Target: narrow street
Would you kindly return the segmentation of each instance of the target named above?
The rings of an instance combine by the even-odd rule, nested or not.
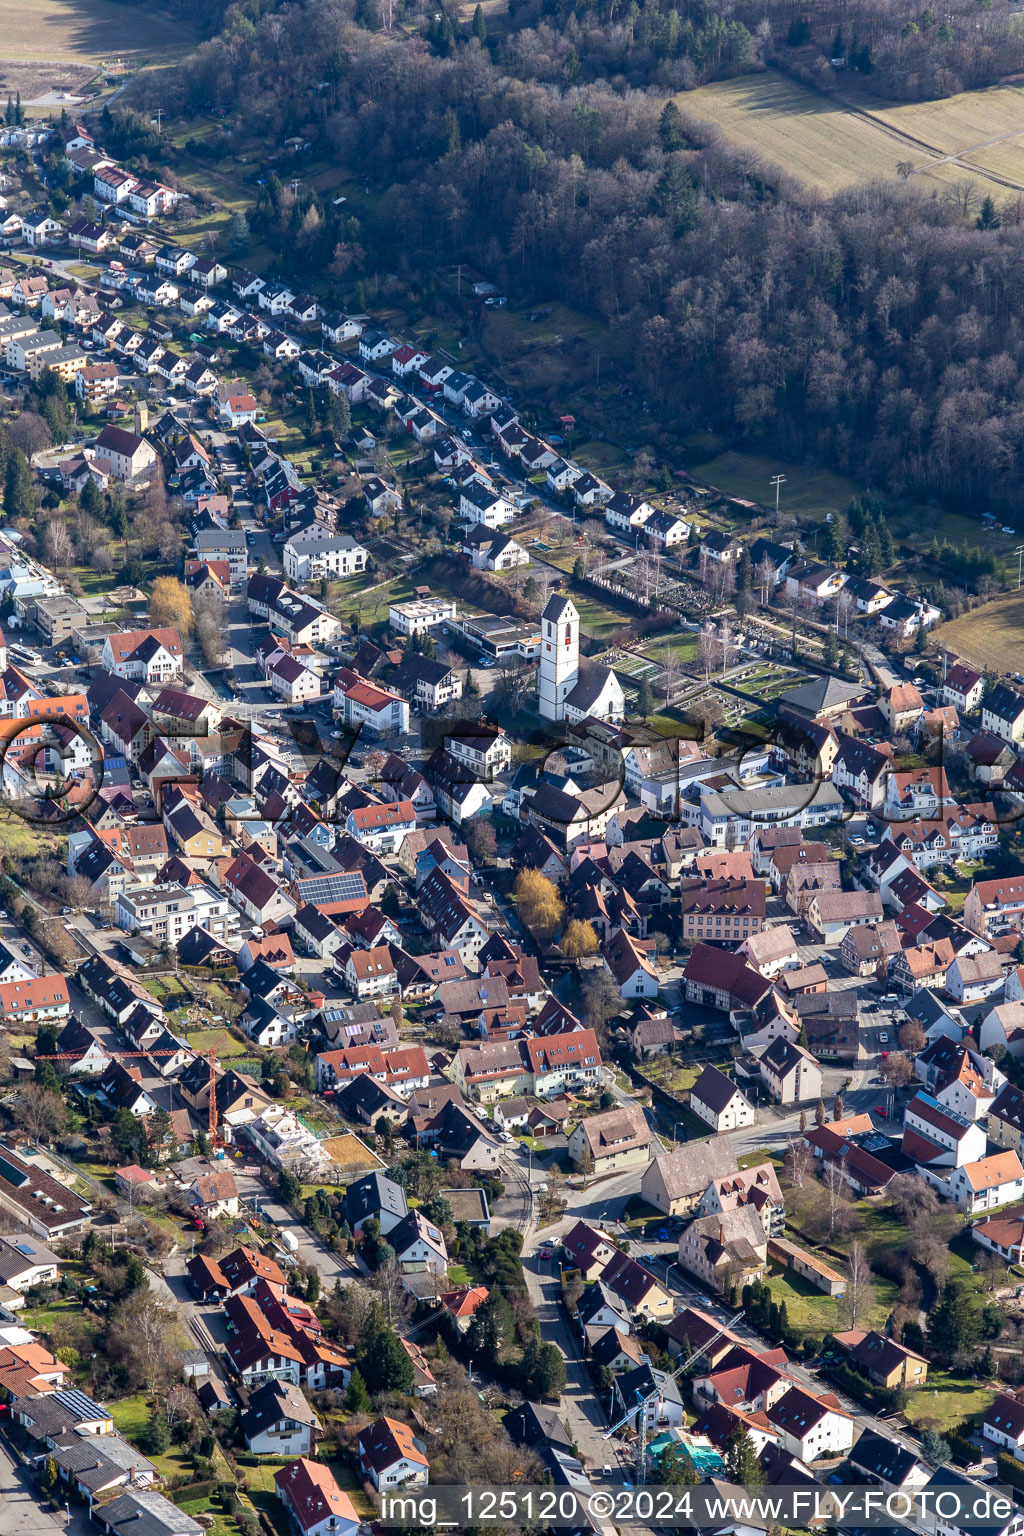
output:
[[[0,1531],[3,1536],[53,1536],[66,1532],[71,1536],[95,1536],[96,1528],[80,1508],[71,1509],[69,1525],[63,1508],[59,1515],[43,1508],[23,1471],[4,1441],[0,1440]]]

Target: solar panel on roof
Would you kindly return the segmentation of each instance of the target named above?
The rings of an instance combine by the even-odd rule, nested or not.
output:
[[[55,1400],[65,1407],[81,1415],[85,1419],[104,1418],[109,1416],[103,1408],[78,1389],[71,1388],[60,1391],[54,1394]]]
[[[16,1250],[24,1256],[29,1257],[33,1256],[36,1251],[29,1246],[22,1243],[15,1243],[14,1246]]]
[[[297,881],[300,898],[314,905],[339,901],[357,900],[366,896],[365,880],[359,872],[349,872],[335,875],[311,877]]]

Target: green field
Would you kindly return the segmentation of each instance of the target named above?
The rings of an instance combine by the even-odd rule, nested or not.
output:
[[[914,177],[946,185],[973,175],[984,191],[1005,193],[1008,187],[1022,187],[1021,138],[1024,133],[1024,90],[1007,86],[961,94],[945,100],[885,107],[855,108],[769,70],[708,85],[675,97],[684,113],[716,123],[731,142],[755,152],[806,184],[827,193],[880,178],[896,178],[900,164],[911,165]]]
[[[828,512],[845,511],[850,501],[862,488],[849,478],[824,469],[809,467],[772,457],[729,449],[721,450],[721,441],[700,433],[684,443],[687,470],[696,478],[707,482],[729,496],[758,502],[767,507],[774,506],[773,476],[780,473],[786,477],[780,492],[780,509],[802,521],[823,522]]]
[[[0,0],[0,54],[3,60],[97,62],[134,54],[147,58],[162,50],[179,51],[194,41],[194,32],[188,25],[153,6],[139,5],[126,6],[110,0]]]
[[[933,642],[950,650],[978,667],[998,673],[1024,670],[1024,594],[1016,592],[984,605],[932,631]]]

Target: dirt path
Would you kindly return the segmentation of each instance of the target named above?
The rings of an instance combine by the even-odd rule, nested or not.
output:
[[[968,146],[956,152],[944,152],[934,145],[898,127],[875,112],[841,96],[836,97],[846,110],[868,121],[895,140],[932,157],[927,163],[912,166],[911,175],[929,172],[940,164],[961,163],[966,171],[974,171],[999,184],[1013,190],[1024,190],[1024,182],[1020,182],[968,162],[963,158],[999,143],[1024,136],[1024,124],[1019,128]]]

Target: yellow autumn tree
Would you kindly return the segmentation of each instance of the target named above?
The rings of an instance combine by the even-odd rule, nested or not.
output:
[[[176,627],[183,640],[190,634],[193,622],[191,598],[188,590],[183,583],[173,577],[165,576],[157,579],[154,583],[149,608],[150,623],[154,627]]]
[[[598,954],[600,947],[597,933],[590,922],[572,919],[567,926],[560,945],[563,955],[573,960]]]
[[[556,885],[533,867],[521,870],[515,881],[514,896],[519,914],[533,935],[539,939],[550,939],[561,927],[564,914],[564,906]]]

